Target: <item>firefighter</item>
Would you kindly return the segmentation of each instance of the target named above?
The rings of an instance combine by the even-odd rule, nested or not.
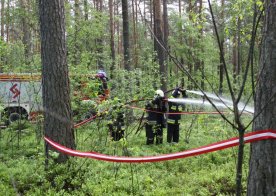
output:
[[[164,113],[166,112],[166,108],[164,98],[164,92],[161,90],[157,90],[155,93],[154,99],[149,102],[146,106],[147,114],[145,126],[146,132],[147,141],[146,142],[147,145],[154,144],[154,139],[156,136],[156,144],[162,144],[163,142],[163,129],[165,126],[165,120]]]
[[[182,106],[177,103],[169,102],[168,105],[168,110],[169,112],[167,122],[167,142],[170,143],[172,142],[177,143],[179,142],[179,127],[180,123],[179,122],[181,118],[181,114],[179,114],[182,110]],[[186,92],[186,91],[179,88],[176,88],[172,93],[172,97],[175,98],[179,98],[182,92],[183,97],[185,98],[187,97]],[[172,113],[177,113],[175,114],[171,114]]]
[[[112,110],[111,115],[111,119],[108,124],[109,130],[110,135],[113,140],[114,141],[118,141],[124,137],[125,127],[125,121],[124,123],[125,116],[124,112],[122,110],[122,104],[118,104],[120,105],[114,107]]]
[[[97,74],[96,73],[96,78],[99,78],[97,79],[101,82],[101,86],[100,84],[98,94],[100,96],[106,97],[104,96],[108,96],[108,87],[107,83],[108,79],[106,74],[103,70],[99,70]]]

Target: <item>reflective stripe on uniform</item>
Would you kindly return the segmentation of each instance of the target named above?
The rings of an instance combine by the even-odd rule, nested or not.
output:
[[[146,123],[149,125],[155,125],[156,123],[156,121],[147,121]]]
[[[172,111],[173,110],[177,110],[177,106],[173,106],[175,105],[171,106]]]
[[[180,106],[176,106],[174,105],[169,108],[171,111],[176,111],[181,112],[182,111],[182,107]]]
[[[167,123],[174,124],[176,123],[176,121],[172,119],[167,119]]]

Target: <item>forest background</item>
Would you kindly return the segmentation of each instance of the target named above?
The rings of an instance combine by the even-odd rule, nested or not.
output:
[[[158,87],[165,91],[178,86],[193,90],[202,89],[207,92],[213,92],[230,97],[231,93],[228,85],[228,79],[232,82],[234,94],[242,93],[242,99],[253,104],[256,82],[258,77],[262,34],[258,25],[262,26],[264,21],[263,15],[264,3],[260,1],[229,0],[213,1],[213,18],[210,12],[210,8],[207,3],[201,0],[195,1],[112,1],[99,1],[75,0],[65,2],[65,12],[67,59],[70,73],[79,74],[89,74],[103,68],[110,77],[111,98],[110,105],[114,104],[113,100],[120,99],[124,102],[144,98],[150,98]],[[162,195],[171,193],[189,195],[227,195],[235,193],[235,176],[237,157],[236,148],[194,158],[146,165],[122,165],[75,159],[64,165],[54,165],[44,172],[43,143],[41,139],[42,129],[40,123],[27,125],[22,133],[16,126],[4,130],[1,136],[1,158],[2,190],[4,194],[59,194],[134,194],[141,194],[144,189],[146,195]],[[0,72],[9,73],[41,73],[42,69],[38,0],[1,0]],[[142,146],[144,138],[133,135],[128,143],[106,143],[103,123],[99,120],[80,131],[76,132],[78,147],[113,154],[125,153],[126,144],[132,155],[167,153],[195,147],[238,135],[230,126],[218,117],[204,115],[195,117],[185,117],[182,124],[183,134],[182,142],[175,146],[165,145],[161,148]],[[249,148],[245,147],[244,171],[248,173]],[[244,177],[242,193],[246,193],[246,181]],[[251,119],[247,115],[244,121],[249,123]],[[38,172],[32,178],[34,167]],[[184,74],[182,67],[191,75]],[[244,75],[248,76],[249,80],[244,80]],[[225,74],[225,65],[229,72]],[[71,80],[71,86],[77,81]],[[103,130],[96,133],[94,129]],[[214,117],[214,123],[209,122]],[[91,143],[86,141],[89,137]],[[213,26],[214,20],[217,27]]]

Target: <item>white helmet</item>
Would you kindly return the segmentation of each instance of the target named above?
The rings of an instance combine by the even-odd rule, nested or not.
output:
[[[158,96],[164,98],[164,92],[163,91],[159,89],[160,90],[156,90],[155,92],[155,96]]]

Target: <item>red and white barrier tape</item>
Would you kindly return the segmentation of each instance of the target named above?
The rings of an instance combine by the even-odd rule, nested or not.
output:
[[[70,149],[55,142],[46,137],[43,138],[53,147],[57,150],[68,155],[80,157],[84,157],[89,158],[106,161],[113,162],[139,163],[148,162],[155,162],[164,161],[183,158],[189,157],[216,151],[224,149],[235,146],[239,145],[239,140],[237,137],[222,141],[208,145],[193,149],[175,153],[160,155],[155,156],[135,157],[114,156],[102,154],[95,152],[83,152],[75,150]],[[253,142],[261,140],[276,139],[276,130],[261,130],[263,131],[258,131],[245,134],[244,138],[244,142],[247,143]]]

